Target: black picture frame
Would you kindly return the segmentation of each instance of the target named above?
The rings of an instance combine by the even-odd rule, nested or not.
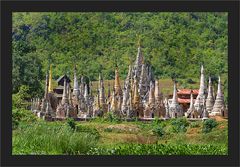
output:
[[[239,30],[239,1],[137,1],[63,1],[37,1],[2,1],[1,4],[1,97],[1,147],[1,164],[4,166],[88,166],[172,166],[214,166],[239,166],[239,89]],[[58,156],[16,155],[12,155],[12,131],[11,110],[12,99],[11,94],[12,88],[11,84],[12,68],[11,60],[12,20],[12,12],[48,12],[52,12],[99,12],[103,11],[108,12],[118,11],[124,12],[135,11],[141,12],[145,11],[160,12],[228,12],[228,65],[229,107],[229,154],[225,156],[63,156]]]

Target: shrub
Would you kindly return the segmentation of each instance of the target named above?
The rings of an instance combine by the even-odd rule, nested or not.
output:
[[[217,124],[216,120],[212,119],[208,119],[203,122],[203,127],[202,131],[203,133],[207,133],[211,132],[213,128],[217,126]]]
[[[31,111],[24,109],[21,108],[19,109],[16,108],[12,110],[12,128],[15,129],[19,126],[20,122],[25,122],[30,123],[38,121],[37,120],[37,118]]]
[[[187,83],[192,84],[194,84],[197,83],[190,78],[188,78],[187,81]]]
[[[112,112],[108,112],[106,115],[106,116],[105,120],[111,122],[120,123],[121,121],[121,119]]]
[[[73,118],[68,118],[67,121],[68,126],[72,129],[75,130],[76,126],[76,124]]]
[[[17,109],[22,108],[27,109],[29,107],[30,103],[28,101],[30,98],[29,91],[29,87],[25,85],[22,85],[20,88],[18,93],[12,95],[12,102],[13,108],[19,108]]]
[[[190,125],[191,128],[195,128],[200,127],[200,126],[199,122],[191,122]]]
[[[175,118],[177,119],[173,119],[171,122],[172,127],[172,131],[176,133],[182,132],[186,132],[187,130],[187,126],[188,128],[189,123],[186,118]]]
[[[153,127],[154,126],[159,126],[157,125],[161,124],[162,121],[158,118],[156,117],[152,122]]]
[[[161,137],[165,134],[164,129],[162,126],[156,126],[158,127],[154,127],[152,131],[153,131],[153,133],[159,136],[160,137]]]

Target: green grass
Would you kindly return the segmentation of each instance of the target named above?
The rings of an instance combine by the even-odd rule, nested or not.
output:
[[[212,145],[206,144],[202,145],[184,144],[177,145],[175,144],[125,144],[127,145],[122,145],[116,146],[112,148],[106,148],[102,147],[98,148],[93,148],[86,153],[89,155],[226,155],[227,151],[227,148],[220,145]]]
[[[83,154],[87,152],[90,148],[95,146],[99,137],[95,134],[88,132],[84,132],[80,131],[80,132],[72,130],[71,128],[64,124],[57,122],[51,123],[39,122],[31,125],[27,124],[22,124],[17,130],[13,131],[13,154],[38,154],[53,155],[60,154],[58,155],[65,154]]]
[[[129,154],[140,155],[146,154],[161,155],[220,155],[227,154],[228,142],[228,121],[226,120],[217,121],[217,125],[210,130],[207,134],[203,132],[204,125],[202,121],[190,122],[184,119],[174,119],[165,121],[157,120],[150,122],[144,122],[136,121],[130,122],[114,120],[106,118],[97,118],[88,122],[73,122],[69,120],[61,122],[47,122],[35,118],[28,112],[21,111],[21,117],[17,119],[18,125],[14,131],[13,129],[13,154],[21,155],[24,154],[64,155],[95,154],[93,155],[104,154],[109,155],[112,151],[117,155],[127,155]],[[23,117],[28,117],[28,119],[24,119]]]

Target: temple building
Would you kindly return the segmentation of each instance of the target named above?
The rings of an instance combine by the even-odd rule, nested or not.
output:
[[[201,66],[200,83],[200,87],[198,90],[194,89],[177,89],[176,81],[173,84],[173,94],[163,96],[159,84],[159,80],[155,79],[152,66],[144,61],[143,55],[140,42],[139,41],[136,59],[134,63],[129,65],[128,73],[126,78],[120,78],[119,73],[119,69],[116,65],[114,83],[112,89],[109,82],[108,82],[106,94],[105,92],[104,79],[100,72],[95,96],[92,92],[92,83],[87,81],[85,77],[77,78],[77,69],[76,65],[74,66],[73,85],[72,89],[70,83],[71,82],[70,78],[66,75],[61,76],[57,81],[58,85],[56,88],[53,88],[52,79],[52,67],[50,64],[50,68],[46,75],[45,86],[45,91],[42,100],[39,98],[33,98],[31,101],[31,110],[41,118],[48,120],[72,118],[76,119],[100,117],[104,117],[110,112],[120,118],[132,119],[137,118],[149,120],[156,118],[160,118],[165,120],[184,116],[190,119],[207,119],[211,116],[220,115],[226,117],[228,116],[228,110],[226,106],[225,108],[223,94],[221,88],[221,82],[219,76],[217,95],[215,100],[211,78],[209,77],[208,88],[207,92],[206,90],[203,65]],[[122,86],[120,80],[124,80],[124,84]]]

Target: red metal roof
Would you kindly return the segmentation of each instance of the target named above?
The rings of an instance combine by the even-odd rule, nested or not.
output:
[[[178,89],[177,95],[178,94],[186,94],[190,95],[191,93],[192,90],[193,95],[198,95],[199,90],[197,89]]]
[[[178,102],[181,103],[190,103],[191,101],[191,99],[184,99],[178,98]],[[196,99],[193,99],[193,103],[195,100]]]

